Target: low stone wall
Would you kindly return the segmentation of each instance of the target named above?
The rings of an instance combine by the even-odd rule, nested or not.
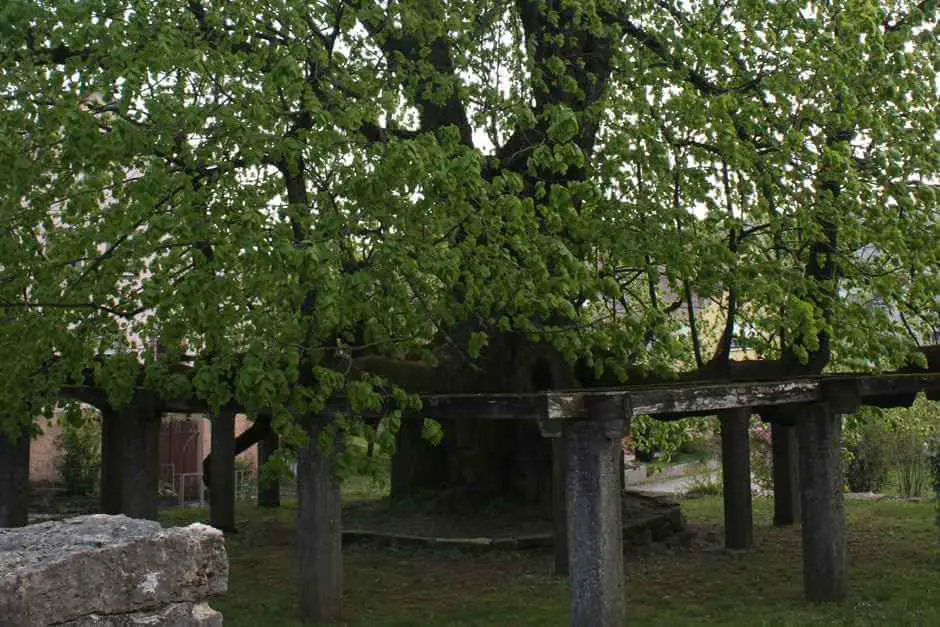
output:
[[[0,625],[7,627],[34,627],[48,625],[64,625],[69,627],[159,625],[177,627],[214,627],[222,625],[222,616],[205,603],[206,599],[227,589],[228,565],[222,533],[212,527],[196,524],[181,528],[164,529],[156,522],[128,518],[124,516],[90,515],[54,522],[47,522],[16,529],[0,529]]]

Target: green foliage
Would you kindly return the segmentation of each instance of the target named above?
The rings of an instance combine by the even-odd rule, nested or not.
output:
[[[349,369],[349,356],[368,352],[400,357],[472,359],[501,370],[499,334],[547,342],[568,360],[586,358],[597,371],[669,374],[722,354],[721,332],[761,358],[789,357],[834,368],[890,368],[906,360],[915,344],[940,325],[938,193],[937,7],[912,0],[801,5],[797,3],[609,3],[301,2],[139,2],[103,0],[63,3],[18,0],[3,7],[0,29],[0,352],[19,356],[0,363],[0,428],[9,433],[27,430],[34,416],[52,407],[61,388],[92,373],[116,406],[128,401],[137,376],[162,394],[196,397],[215,407],[232,399],[251,412],[268,410],[287,445],[305,443],[294,416],[319,412],[330,397],[346,393],[357,407],[338,431],[355,434],[355,413],[374,408],[392,389],[376,377]],[[640,436],[669,451],[678,427],[648,427]],[[393,416],[375,437],[392,437],[397,423]]]
[[[848,459],[846,478],[850,491],[881,491],[885,486],[889,470],[894,470],[899,494],[904,497],[919,497],[924,495],[930,485],[929,450],[928,441],[940,428],[940,408],[936,402],[928,401],[924,395],[919,395],[910,408],[898,408],[887,410],[866,408],[857,414],[846,418],[844,425],[845,454]]]
[[[843,455],[847,487],[850,492],[881,492],[887,481],[889,471],[892,465],[891,434],[879,412],[867,408],[854,415],[846,418],[844,422]]]
[[[928,465],[933,485],[933,489],[936,501],[936,515],[935,522],[940,530],[940,432],[938,434],[932,437],[929,443],[928,454]]]
[[[440,443],[444,435],[442,427],[440,423],[431,419],[424,419],[422,426],[422,437],[434,446]]]
[[[773,462],[771,428],[770,424],[763,422],[756,416],[751,417],[749,432],[750,456],[751,471],[754,483],[764,491],[770,492],[774,489],[773,482]]]
[[[907,498],[924,496],[931,484],[926,451],[926,442],[915,433],[901,433],[896,435],[892,442],[893,446],[892,455],[897,473],[898,489],[900,496]]]
[[[711,496],[720,496],[723,492],[723,484],[721,478],[715,476],[710,473],[705,473],[693,476],[689,482],[685,495],[689,498],[697,498]]]
[[[636,453],[638,458],[649,458],[654,467],[661,467],[670,461],[690,440],[707,438],[712,435],[709,423],[698,419],[685,419],[677,421],[668,421],[656,420],[648,416],[638,416],[631,419],[630,432],[630,445]],[[651,459],[655,453],[655,459]]]
[[[258,470],[248,459],[240,458],[235,458],[235,474],[236,488],[235,499],[243,501],[254,501],[257,497],[257,488],[260,478]]]
[[[99,483],[101,464],[101,417],[95,412],[75,404],[68,404],[58,416],[60,432],[55,441],[56,446],[60,453],[57,463],[57,468],[66,494],[85,496],[96,493]]]

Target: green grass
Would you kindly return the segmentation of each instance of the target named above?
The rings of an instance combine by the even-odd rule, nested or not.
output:
[[[940,625],[940,558],[933,503],[892,501],[846,503],[849,538],[849,596],[842,604],[817,605],[803,601],[799,528],[776,529],[771,526],[771,501],[755,498],[756,548],[745,552],[728,552],[721,547],[721,497],[710,497],[682,502],[693,533],[687,547],[658,545],[626,556],[628,619],[631,624],[656,625]],[[548,551],[471,553],[449,550],[379,548],[362,544],[348,547],[345,553],[345,607],[348,626],[568,625],[567,583],[551,574],[552,559]],[[293,508],[262,512],[246,505],[238,509],[239,533],[226,538],[231,566],[230,591],[211,603],[224,614],[227,627],[296,625]],[[204,518],[205,510],[179,510],[165,513],[164,523],[179,524]]]

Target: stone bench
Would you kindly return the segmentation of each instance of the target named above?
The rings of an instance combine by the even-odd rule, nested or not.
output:
[[[59,521],[42,523],[14,529],[0,529],[0,625],[7,627],[34,627],[46,625],[64,625],[69,627],[159,625],[177,627],[214,627],[222,625],[222,616],[205,603],[206,599],[227,590],[228,564],[222,532],[196,523],[187,527],[164,529],[156,522],[109,515],[90,515]]]

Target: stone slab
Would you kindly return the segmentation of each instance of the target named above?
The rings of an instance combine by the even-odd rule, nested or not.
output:
[[[198,603],[227,589],[228,565],[222,533],[211,527],[199,524],[165,530],[156,522],[125,517],[97,514],[53,522],[47,522],[16,529],[0,529],[0,623],[5,627],[29,627],[67,622],[95,614],[111,615],[128,614],[183,602]]]

